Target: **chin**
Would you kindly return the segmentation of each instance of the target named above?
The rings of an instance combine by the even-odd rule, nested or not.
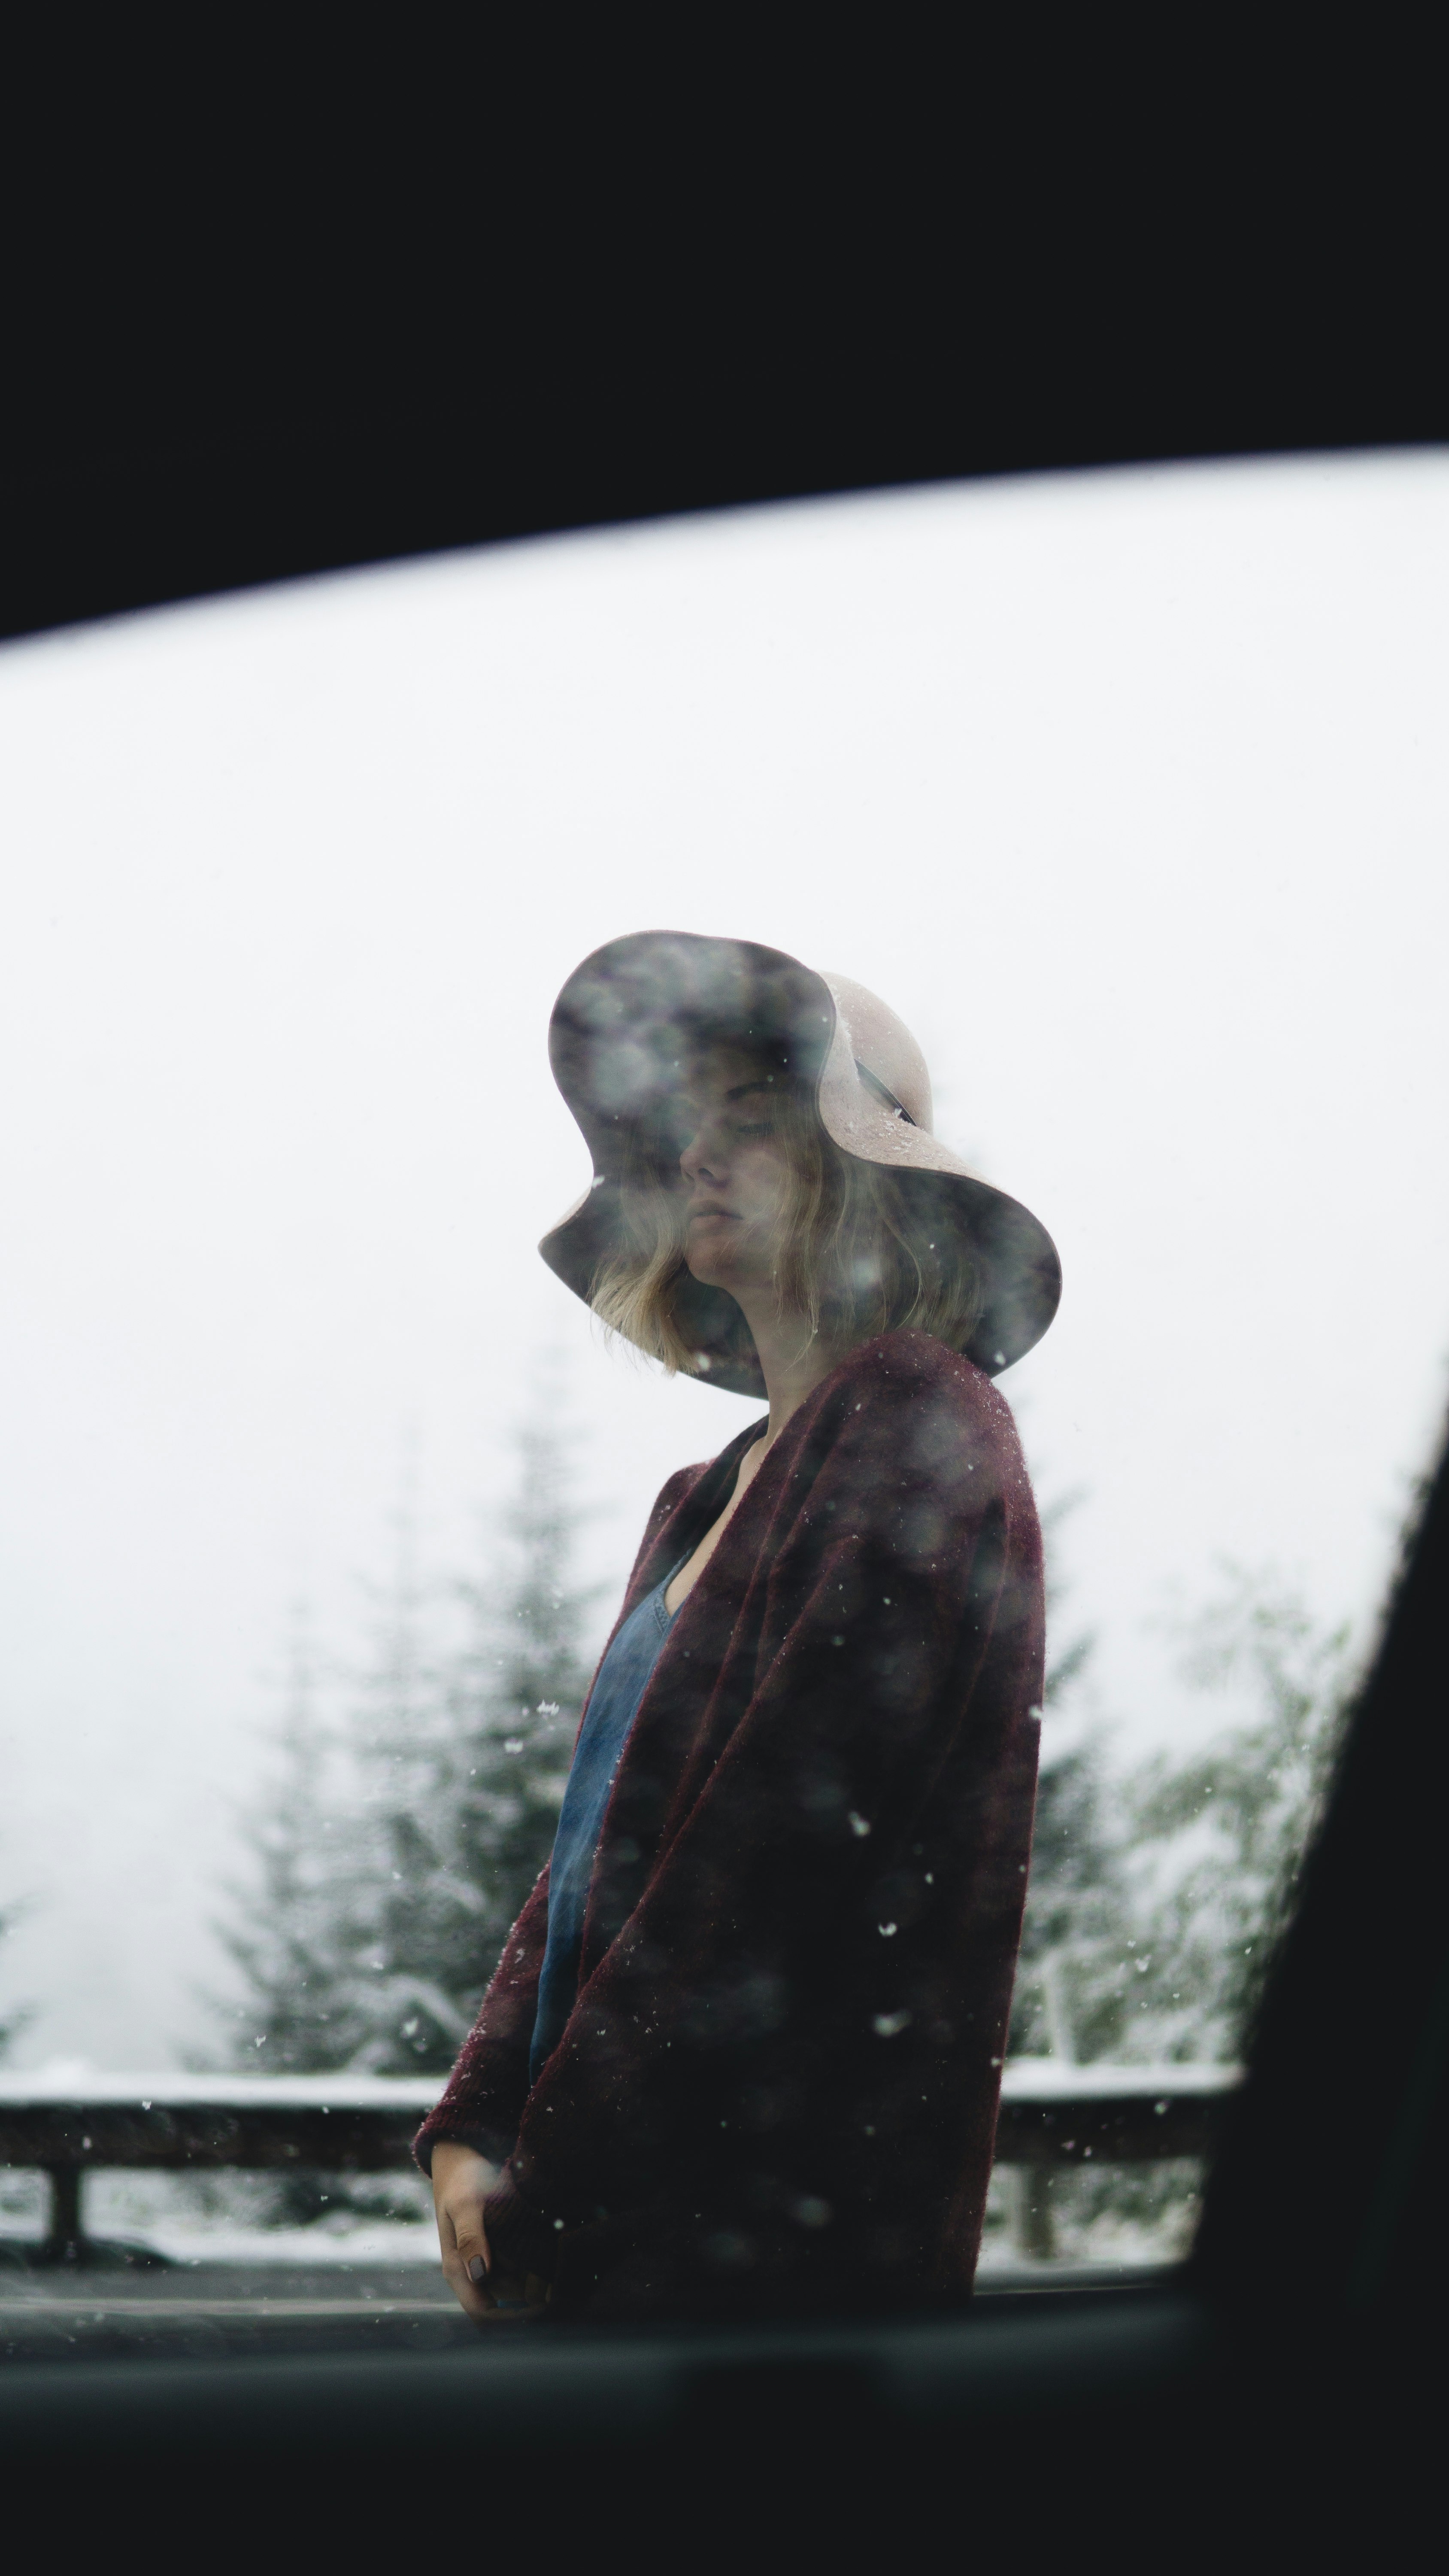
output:
[[[702,1251],[696,1255],[685,1254],[685,1266],[690,1275],[698,1284],[730,1291],[729,1264],[717,1261]]]
[[[685,1253],[685,1265],[690,1274],[699,1284],[718,1289],[733,1295],[742,1287],[748,1289],[754,1276],[753,1268],[749,1261],[738,1258],[740,1247],[732,1243],[717,1242],[699,1245]]]
[[[699,1284],[722,1290],[733,1295],[758,1283],[761,1269],[760,1246],[754,1231],[734,1224],[701,1228],[695,1240],[686,1243],[684,1255],[686,1269]]]

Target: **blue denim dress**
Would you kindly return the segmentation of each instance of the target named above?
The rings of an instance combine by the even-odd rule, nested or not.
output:
[[[666,1610],[664,1596],[678,1565],[638,1604],[615,1635],[598,1673],[575,1749],[558,1823],[551,1861],[547,1936],[530,2051],[529,2078],[531,2085],[558,2043],[575,2002],[585,1915],[595,1856],[611,1788],[633,1721],[675,1614]]]

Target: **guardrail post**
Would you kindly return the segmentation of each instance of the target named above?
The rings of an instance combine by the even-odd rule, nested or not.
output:
[[[1057,2255],[1057,2238],[1050,2196],[1050,2168],[1035,2163],[1015,2163],[1003,2169],[1008,2199],[1008,2225],[1014,2251],[1026,2259],[1051,2262]]]
[[[83,2169],[78,2163],[52,2163],[45,2166],[51,2189],[51,2207],[49,2231],[39,2251],[39,2259],[46,2264],[76,2262],[83,2259],[86,2245],[82,2221],[81,2198]]]

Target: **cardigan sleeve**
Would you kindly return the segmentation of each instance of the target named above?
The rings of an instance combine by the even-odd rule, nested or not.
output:
[[[545,1867],[508,1936],[475,2024],[461,2050],[444,2093],[414,2138],[413,2152],[424,2173],[430,2172],[433,2145],[443,2141],[467,2144],[500,2166],[511,2152],[529,2090],[528,2068],[539,1982],[547,1940],[549,1867]],[[705,1470],[697,1466],[679,1471],[665,1484],[652,1509],[619,1617],[628,1616],[660,1537]]]
[[[1034,1509],[1008,1410],[980,1373],[922,1336],[895,1336],[891,1365],[844,1372],[787,1461],[766,1460],[754,1487],[765,1520],[742,1509],[682,1612],[653,1688],[698,1690],[724,1632],[748,1629],[754,1599],[760,1639],[743,1701],[732,1703],[728,1643],[640,1900],[583,1986],[566,2035],[536,2083],[487,2223],[508,2260],[542,2269],[560,2233],[668,2187],[670,2173],[718,2153],[746,2071],[768,2059],[804,2070],[844,1996],[858,2000],[863,2045],[872,1990],[901,1905],[899,1858],[937,1772],[972,1717],[972,1690],[988,1646],[1021,1664],[1012,1696],[1039,1693],[1038,1543]],[[1025,1536],[1023,1578],[1013,1577],[1013,1536]]]
[[[442,2097],[416,2135],[413,2152],[424,2173],[430,2173],[433,2146],[443,2141],[467,2144],[496,2164],[503,2165],[512,2149],[528,2090],[528,2058],[536,2011],[537,1990],[547,1936],[549,1871],[545,1867],[511,1930],[476,2022],[462,2048]]]

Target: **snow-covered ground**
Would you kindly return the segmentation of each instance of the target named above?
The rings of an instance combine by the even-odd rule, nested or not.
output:
[[[160,2106],[261,2104],[279,2109],[324,2108],[389,2109],[422,2117],[439,2097],[446,2079],[440,2077],[398,2078],[345,2069],[331,2074],[282,2075],[168,2070],[136,2073],[94,2069],[84,2058],[54,2058],[36,2070],[0,2070],[0,2105],[38,2103]]]
[[[140,2230],[91,2224],[93,2233],[139,2243],[177,2263],[300,2268],[415,2265],[436,2269],[440,2255],[433,2228],[361,2219],[350,2224],[340,2215],[305,2227],[254,2228],[201,2218],[157,2221]]]

